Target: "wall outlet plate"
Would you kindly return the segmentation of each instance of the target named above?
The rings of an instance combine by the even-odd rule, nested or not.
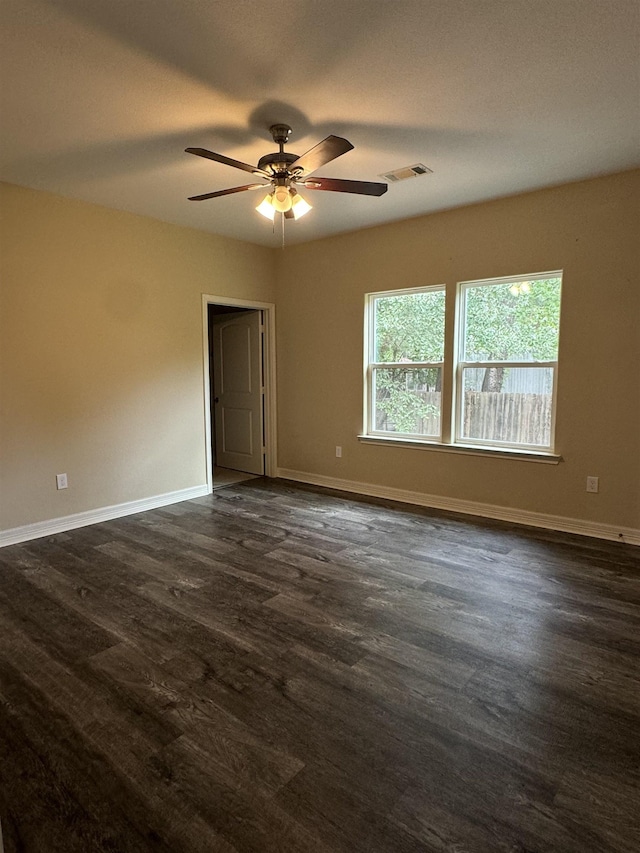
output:
[[[588,476],[586,482],[586,491],[589,493],[598,493],[599,489],[599,478],[595,476]]]
[[[64,474],[56,474],[56,484],[58,490],[65,489],[68,487],[67,474],[63,473]]]

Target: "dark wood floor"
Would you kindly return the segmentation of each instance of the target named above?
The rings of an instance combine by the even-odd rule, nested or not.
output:
[[[640,551],[636,548],[356,499],[275,481],[255,480],[201,499],[0,550],[0,816],[6,853],[148,853],[366,853],[543,853],[629,853],[640,849]]]

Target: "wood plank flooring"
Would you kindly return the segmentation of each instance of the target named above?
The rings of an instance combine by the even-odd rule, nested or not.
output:
[[[0,550],[0,815],[5,853],[451,853],[629,853],[640,849],[640,556],[637,548],[394,505],[259,478],[204,498]]]

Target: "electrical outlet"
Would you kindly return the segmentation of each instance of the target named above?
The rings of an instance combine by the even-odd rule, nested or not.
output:
[[[68,486],[67,475],[66,473],[56,474],[56,482],[58,490],[66,489]]]
[[[598,493],[599,489],[599,478],[596,476],[588,476],[586,482],[586,491],[589,493]]]
[[[341,458],[342,456],[342,447],[340,446],[336,446],[335,450],[335,454],[337,458]]]

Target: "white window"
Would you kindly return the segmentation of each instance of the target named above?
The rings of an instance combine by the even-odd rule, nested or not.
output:
[[[454,312],[456,333],[450,343],[445,338],[445,286],[430,287],[370,294],[366,298],[366,372],[365,435],[432,442],[450,445],[553,453],[560,308],[561,272],[458,283],[455,293],[455,305],[447,306]]]
[[[368,432],[372,434],[435,439],[441,438],[441,395],[444,359],[445,301],[444,286],[413,290],[395,291],[391,294],[370,294],[368,298],[369,340],[370,348],[367,369],[369,424]]]

